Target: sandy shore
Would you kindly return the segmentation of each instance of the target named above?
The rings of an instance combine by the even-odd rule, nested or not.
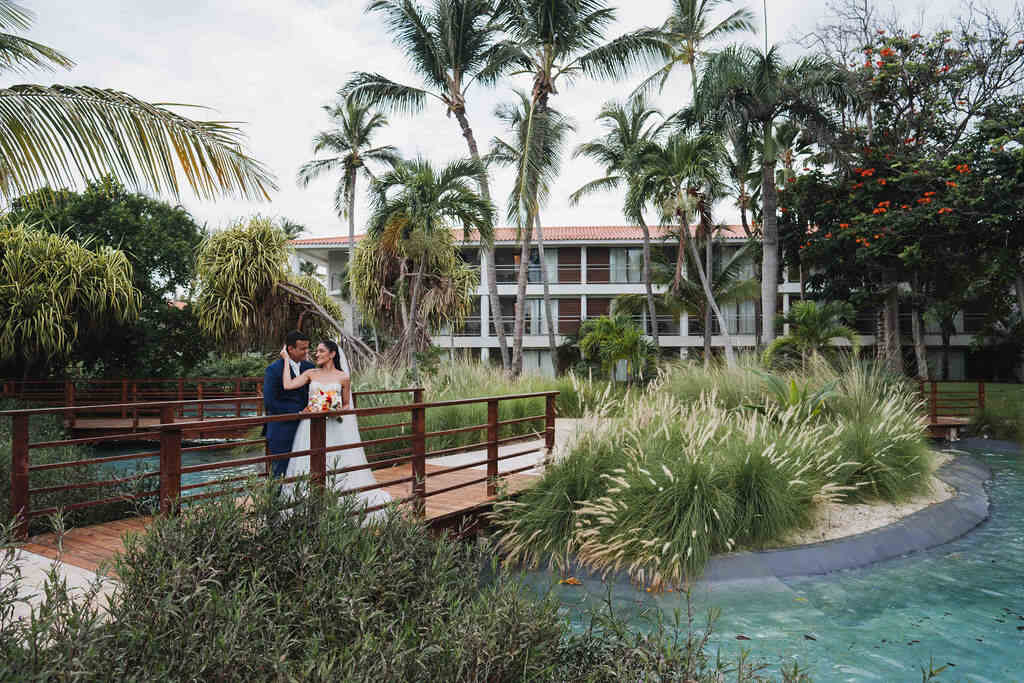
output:
[[[869,504],[854,504],[828,503],[819,507],[816,513],[814,525],[810,528],[793,533],[780,546],[800,545],[819,542],[858,534],[885,526],[931,505],[947,500],[955,495],[955,489],[932,475],[930,492],[899,504],[880,502]],[[936,470],[954,457],[945,453],[936,453],[934,466]]]

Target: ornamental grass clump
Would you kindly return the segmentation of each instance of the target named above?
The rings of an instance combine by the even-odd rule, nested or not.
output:
[[[544,564],[561,572],[567,571],[578,548],[574,532],[577,502],[600,497],[609,485],[604,476],[622,463],[621,453],[613,433],[617,423],[609,421],[583,433],[570,453],[548,466],[542,482],[525,490],[515,499],[504,500],[496,503],[492,519],[495,530],[496,548],[506,559],[506,563],[534,568]]]

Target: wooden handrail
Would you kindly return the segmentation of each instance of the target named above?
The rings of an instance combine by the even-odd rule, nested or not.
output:
[[[174,421],[179,407],[196,403],[191,401],[138,404],[110,404],[108,408],[159,406],[161,424],[152,426],[149,433],[159,436],[159,471],[147,476],[159,476],[159,508],[162,514],[176,514],[182,501],[182,474],[266,463],[286,458],[310,455],[310,484],[316,488],[326,486],[328,471],[328,453],[387,442],[404,441],[411,443],[411,448],[394,450],[391,455],[408,454],[388,462],[409,461],[412,468],[409,500],[417,514],[425,514],[426,498],[442,492],[486,481],[488,497],[497,494],[497,478],[511,473],[499,473],[498,461],[539,450],[533,449],[498,457],[498,446],[537,437],[529,434],[500,438],[501,426],[543,419],[545,448],[553,449],[557,391],[553,391],[430,402],[423,402],[423,388],[359,392],[363,395],[378,393],[413,393],[413,403],[315,413],[300,413],[226,418],[217,422],[217,429],[245,427],[306,419],[310,420],[310,446],[307,450],[284,454],[270,454],[182,467],[183,438],[188,431],[210,424],[204,421]],[[28,422],[31,415],[68,412],[75,407],[30,409],[0,412],[0,417],[10,416],[13,422],[12,463],[12,509],[16,516],[16,532],[19,538],[27,538],[29,519],[45,512],[30,509],[29,472],[35,468],[30,467],[29,459]],[[426,414],[429,409],[471,404],[487,404],[488,419],[486,425],[475,425],[471,429],[487,429],[486,442],[427,452],[427,438],[466,431],[470,428],[426,432]],[[328,447],[326,441],[326,419],[349,415],[357,417],[409,412],[411,433]],[[477,463],[446,468],[435,474],[443,474],[487,463],[487,477],[427,492],[427,458],[476,449],[486,445],[487,458]],[[499,408],[502,401],[526,400],[545,398],[545,413],[528,418],[500,421]],[[122,481],[113,480],[38,489],[37,493],[93,487]],[[155,452],[75,461],[78,466],[136,457],[151,457]],[[110,498],[92,502],[73,503],[75,509],[117,500]],[[239,399],[204,399],[208,403],[230,403]],[[371,469],[375,462],[341,470]],[[101,441],[102,437],[67,441]],[[384,482],[373,488],[383,488],[396,482]],[[204,494],[187,498],[191,501],[208,495]],[[46,442],[57,446],[63,442]],[[199,488],[190,484],[186,489]]]

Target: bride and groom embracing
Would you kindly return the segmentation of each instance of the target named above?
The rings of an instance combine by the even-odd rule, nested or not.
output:
[[[280,357],[265,370],[263,389],[265,415],[313,412],[329,409],[348,409],[352,407],[349,365],[342,349],[333,340],[321,341],[314,352],[315,364],[308,361],[310,338],[302,332],[294,331],[288,334]],[[272,455],[310,449],[310,420],[274,422],[265,425],[268,451]],[[356,416],[348,415],[342,420],[328,418],[326,422],[326,447],[361,442]],[[334,490],[345,491],[377,484],[371,470],[367,468],[327,477],[329,484]],[[289,478],[310,474],[310,457],[306,456],[278,459],[272,462],[272,476]],[[366,464],[367,460],[363,446],[327,453],[327,471]],[[356,493],[360,506],[373,507],[391,502],[391,496],[381,488]],[[281,487],[287,499],[294,495],[294,483]]]

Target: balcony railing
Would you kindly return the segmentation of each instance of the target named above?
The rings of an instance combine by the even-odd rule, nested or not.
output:
[[[724,314],[730,335],[752,335],[756,333],[758,319],[755,314]],[[703,321],[691,316],[689,320],[688,333],[693,336],[702,336],[704,332]],[[716,315],[711,322],[711,332],[713,336],[721,334],[721,326]],[[781,328],[777,331],[781,334]]]

